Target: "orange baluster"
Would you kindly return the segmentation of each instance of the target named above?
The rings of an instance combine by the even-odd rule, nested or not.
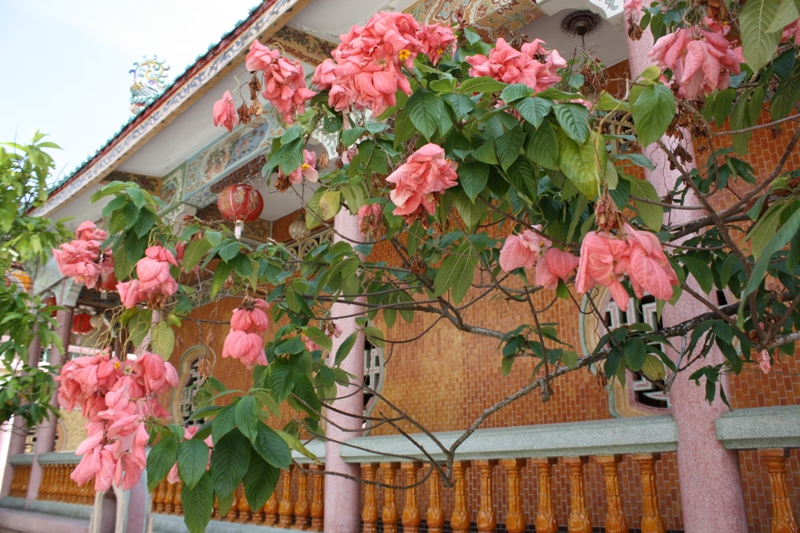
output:
[[[257,510],[253,511],[252,510],[250,522],[254,524],[262,524],[264,519],[264,506],[263,506]]]
[[[280,518],[278,526],[284,528],[290,528],[292,524],[293,512],[292,485],[292,475],[294,468],[290,465],[290,470],[281,472],[282,488],[281,497],[278,514],[279,514]]]
[[[63,478],[62,472],[63,470],[62,465],[57,464],[52,466],[54,473],[54,480],[52,486],[51,492],[50,499],[54,501],[59,501],[62,488]]]
[[[175,488],[175,484],[171,483],[167,483],[164,496],[164,512],[167,514],[174,514],[174,504]]]
[[[242,523],[246,523],[250,522],[252,513],[244,491],[244,487],[240,485],[240,488],[236,490],[239,494],[238,507],[237,505],[238,515],[238,522]]]
[[[278,513],[279,503],[277,497],[277,486],[276,489],[271,495],[265,504],[263,508],[264,512],[264,524],[268,526],[272,526],[276,524],[278,517]]]
[[[451,518],[450,523],[453,533],[468,533],[470,525],[470,520],[468,507],[466,497],[466,482],[465,478],[466,470],[471,465],[471,461],[454,461],[452,472],[454,483],[454,509]]]
[[[442,479],[438,470],[434,469],[430,472],[429,481],[429,505],[426,517],[426,521],[429,533],[442,533],[444,522],[444,513],[442,508],[440,479]]]
[[[494,510],[493,493],[492,487],[493,469],[497,465],[497,460],[482,460],[475,463],[479,467],[480,481],[479,508],[477,518],[478,531],[482,533],[494,533],[497,525],[496,515]]]
[[[507,459],[500,462],[507,472],[508,494],[508,508],[505,522],[507,533],[524,533],[526,526],[526,520],[522,510],[521,502],[520,483],[520,471],[528,462],[524,459]]]
[[[786,482],[787,473],[786,462],[789,452],[785,449],[762,449],[757,453],[766,463],[770,478],[773,508],[773,516],[771,520],[771,533],[798,533],[798,525],[794,517]]]
[[[323,465],[313,464],[308,467],[314,472],[312,475],[312,501],[310,510],[311,520],[311,531],[322,532],[324,524],[324,476],[320,473],[323,469]]]
[[[238,506],[240,499],[239,490],[238,486],[233,493],[233,500],[230,508],[225,516],[225,520],[231,522],[236,522],[238,515]]]
[[[382,516],[383,528],[385,533],[397,533],[399,516],[396,504],[396,489],[387,487],[383,488],[384,502],[382,512]],[[397,485],[396,475],[399,463],[390,463],[381,463],[380,468],[383,474],[383,481],[384,485]]]
[[[216,520],[220,520],[222,519],[219,508],[219,503],[218,498],[214,498],[214,506],[212,514],[212,519]]]
[[[596,456],[597,462],[601,465],[606,487],[606,495],[607,507],[605,519],[605,529],[607,533],[628,533],[629,529],[623,508],[618,476],[618,465],[621,461],[621,456],[617,455]]]
[[[554,511],[552,491],[552,468],[558,459],[554,458],[538,458],[531,461],[537,466],[538,478],[538,495],[539,499],[535,523],[535,528],[537,533],[557,533],[558,527]]]
[[[68,485],[70,469],[69,470],[69,465],[63,463],[60,467],[60,478],[58,498],[57,501],[66,502],[68,498]]]
[[[84,484],[81,488],[81,502],[85,505],[93,505],[94,501],[95,493],[94,486],[94,482],[91,480]]]
[[[310,513],[310,509],[308,495],[308,477],[306,473],[302,468],[297,468],[298,482],[298,495],[295,504],[295,521],[293,529],[304,530],[308,528],[308,518]]]
[[[182,500],[181,496],[182,492],[182,482],[175,483],[173,502],[173,506],[174,514],[181,516],[183,515]]]
[[[75,465],[71,465],[68,471],[67,481],[68,483],[68,503],[77,503],[79,498],[79,488],[76,483],[71,477],[71,475],[74,470]]]
[[[47,500],[49,490],[50,476],[50,470],[49,465],[42,465],[41,472],[41,480],[37,496],[36,494],[36,499],[43,500]]]
[[[568,467],[571,481],[570,484],[570,512],[568,520],[568,533],[592,533],[592,526],[588,511],[586,507],[584,481],[584,466],[588,461],[588,457],[568,457],[563,460]]]
[[[155,513],[164,513],[165,508],[164,497],[165,499],[167,481],[164,478],[157,486],[153,493],[153,509]]]
[[[403,533],[417,533],[421,522],[421,516],[417,498],[417,487],[412,487],[417,481],[418,470],[422,464],[414,462],[412,463],[402,463],[401,468],[404,474],[405,484],[408,487],[405,491],[405,499],[402,517]]]
[[[364,500],[362,506],[362,533],[373,533],[377,532],[378,513],[376,492],[376,486],[368,482],[375,482],[378,464],[374,463],[366,463],[362,465],[362,477],[366,482],[364,489]]]
[[[641,520],[641,529],[642,533],[666,533],[666,528],[664,520],[660,514],[658,502],[657,489],[655,481],[655,461],[660,460],[660,454],[656,453],[653,454],[648,453],[644,454],[633,454],[633,460],[639,464],[642,486],[642,492],[643,514]]]

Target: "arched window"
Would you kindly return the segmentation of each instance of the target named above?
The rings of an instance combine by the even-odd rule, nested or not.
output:
[[[174,421],[186,427],[203,424],[205,419],[189,420],[196,409],[195,401],[198,391],[205,381],[201,371],[201,366],[206,356],[206,349],[200,345],[187,349],[181,358],[179,366],[179,386],[173,391],[170,410]]]

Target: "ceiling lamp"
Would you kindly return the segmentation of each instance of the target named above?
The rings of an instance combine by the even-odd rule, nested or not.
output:
[[[305,222],[304,212],[301,211],[299,214],[297,219],[293,222],[291,224],[288,229],[290,235],[294,240],[298,242],[303,240],[309,237],[311,233]]]
[[[586,35],[596,30],[600,25],[601,21],[601,17],[595,13],[588,10],[579,10],[567,15],[562,21],[561,26],[562,32],[568,35],[579,36],[582,38]]]
[[[217,205],[224,218],[229,221],[234,222],[236,239],[240,239],[242,234],[244,223],[256,220],[260,215],[263,209],[263,199],[260,193],[252,186],[245,184],[235,184],[227,187],[219,194]]]

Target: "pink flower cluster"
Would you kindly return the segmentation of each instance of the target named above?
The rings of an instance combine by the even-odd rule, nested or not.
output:
[[[623,8],[624,12],[627,17],[637,16],[641,13],[643,6],[643,0],[627,0],[624,4]]]
[[[514,270],[521,267],[528,269],[535,267],[535,281],[537,285],[551,289],[556,287],[559,279],[566,280],[570,274],[578,265],[578,259],[573,255],[553,247],[552,242],[531,230],[527,229],[518,235],[512,235],[507,238],[500,252],[499,262],[502,269],[509,273]],[[541,232],[541,225],[535,225],[534,229]]]
[[[548,51],[542,46],[544,42],[538,39],[522,45],[521,50],[517,50],[508,44],[504,39],[500,38],[488,57],[483,55],[470,56],[465,59],[472,67],[469,71],[469,75],[473,77],[488,76],[507,84],[523,83],[537,92],[544,90],[559,82],[561,78],[557,73],[558,69],[566,67],[566,62],[556,50]]]
[[[436,208],[436,194],[456,185],[458,177],[456,172],[457,164],[445,158],[444,148],[432,143],[428,143],[410,156],[405,163],[396,169],[385,181],[396,184],[396,188],[390,192],[391,201],[397,206],[393,213],[399,216],[417,216],[422,215],[422,209],[433,215]]]
[[[122,303],[128,309],[132,309],[140,302],[148,302],[159,308],[161,302],[178,291],[178,285],[170,273],[170,265],[179,266],[172,252],[159,245],[147,247],[144,257],[136,264],[137,278],[128,282],[120,283],[117,286]]]
[[[269,305],[263,298],[243,302],[242,307],[234,310],[231,320],[231,329],[224,342],[222,356],[241,360],[243,364],[249,368],[255,364],[266,365],[267,363],[264,352],[264,342],[261,334],[271,326],[267,313]]]
[[[623,228],[624,234],[617,237],[605,232],[591,232],[586,235],[581,248],[580,261],[576,278],[576,290],[584,294],[597,285],[608,287],[612,297],[622,312],[627,310],[629,295],[621,283],[622,276],[627,275],[638,299],[642,298],[646,292],[661,300],[671,300],[673,293],[673,287],[678,285],[679,281],[663,250],[661,243],[653,233],[637,230],[626,223]]]
[[[60,271],[63,275],[71,277],[78,283],[85,284],[87,288],[94,288],[101,280],[101,285],[106,286],[106,280],[111,280],[114,274],[114,264],[110,249],[107,249],[101,254],[101,245],[107,237],[107,232],[97,228],[93,222],[85,221],[79,225],[76,231],[76,239],[61,245],[53,253]],[[110,287],[113,291],[113,281]]]
[[[411,14],[378,12],[363,26],[353,26],[348,34],[340,36],[342,42],[332,53],[333,58],[325,60],[316,69],[312,80],[319,90],[329,90],[329,105],[340,112],[352,108],[369,109],[378,115],[397,103],[395,96],[399,88],[406,94],[411,94],[410,83],[400,69],[404,66],[412,69],[414,59],[420,53],[426,53],[435,65],[446,50],[454,50],[455,38],[450,28],[437,24],[421,27]]]
[[[230,132],[239,122],[239,120],[234,101],[230,91],[225,91],[222,98],[220,100],[216,101],[213,107],[213,122],[214,126],[223,126]]]
[[[144,421],[150,417],[169,418],[168,414],[156,400],[156,396],[178,385],[178,375],[174,367],[159,356],[145,352],[136,359],[122,363],[108,353],[75,359],[65,364],[57,380],[61,382],[58,397],[60,407],[70,410],[77,406],[86,420],[87,437],[75,452],[83,458],[70,476],[81,486],[94,477],[96,492],[111,489],[112,483],[124,490],[132,488],[139,480],[146,466],[146,446],[149,438]]]
[[[673,79],[679,88],[679,97],[694,98],[700,93],[709,93],[715,90],[728,88],[731,73],[740,74],[740,65],[744,60],[741,47],[734,47],[725,37],[730,30],[729,26],[720,24],[707,17],[705,23],[709,30],[696,26],[681,29],[660,38],[655,44],[649,55],[660,68],[670,68],[673,72]]]
[[[246,68],[250,71],[262,71],[264,80],[262,96],[274,106],[281,114],[284,121],[290,124],[294,122],[297,114],[302,114],[305,110],[305,102],[316,94],[306,86],[303,68],[299,61],[293,60],[281,55],[280,51],[271,49],[256,40],[252,44],[246,58]]]
[[[784,28],[781,39],[781,42],[788,42],[794,37],[794,43],[800,45],[800,18]]]
[[[170,470],[167,476],[168,483],[175,484],[180,481],[177,461]],[[192,439],[199,429],[201,427],[196,425],[195,426],[191,426],[184,429],[184,439],[188,440]],[[203,441],[209,448],[213,447],[213,443],[212,436],[210,435]],[[211,449],[209,449],[208,462],[206,466],[207,471],[210,467]]]

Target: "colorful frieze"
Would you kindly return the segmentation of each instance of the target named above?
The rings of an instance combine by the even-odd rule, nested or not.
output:
[[[418,20],[430,24],[438,22],[445,24],[456,24],[460,16],[469,26],[493,39],[510,36],[531,22],[543,16],[543,12],[532,2],[524,0],[421,0],[407,10]]]

